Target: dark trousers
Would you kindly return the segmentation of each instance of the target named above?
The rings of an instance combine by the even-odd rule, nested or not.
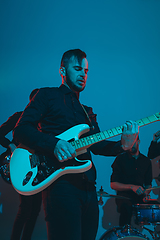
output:
[[[12,230],[11,239],[12,240],[30,240],[36,223],[37,218],[39,214],[41,207],[42,198],[42,194],[40,193],[30,196],[27,196],[19,195],[20,199],[20,203],[17,215],[16,216]]]
[[[96,191],[94,185],[86,182],[81,182],[74,185],[67,181],[63,180],[51,186],[43,192],[43,200],[47,230],[48,240],[62,240],[66,239],[73,240],[95,240],[98,227],[99,211]]]
[[[132,205],[124,203],[124,204],[121,205],[120,211],[119,222],[119,226],[123,226],[127,224],[130,225],[131,225],[131,221],[132,215],[133,210]]]

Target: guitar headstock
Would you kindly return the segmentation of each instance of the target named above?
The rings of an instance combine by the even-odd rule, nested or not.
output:
[[[154,115],[156,116],[158,121],[160,121],[160,113],[159,112]]]

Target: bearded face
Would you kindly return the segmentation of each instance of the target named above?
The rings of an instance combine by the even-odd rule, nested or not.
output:
[[[86,58],[83,58],[81,64],[79,64],[78,60],[76,58],[72,58],[69,63],[67,69],[66,67],[65,82],[71,90],[75,92],[79,92],[83,91],[86,85],[88,70],[88,62]]]

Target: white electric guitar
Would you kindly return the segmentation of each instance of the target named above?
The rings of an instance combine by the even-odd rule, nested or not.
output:
[[[57,179],[61,176],[66,174],[73,173],[80,173],[84,172],[88,170],[92,167],[92,162],[89,160],[80,160],[76,158],[60,163],[56,158],[52,159],[48,157],[34,154],[34,153],[26,148],[17,147],[11,156],[10,165],[10,176],[12,184],[16,191],[23,195],[32,195],[38,193],[46,188]],[[101,141],[111,138],[118,135],[122,133],[123,126],[116,127],[90,136],[79,139],[81,135],[89,131],[90,127],[86,124],[80,124],[69,129],[56,137],[63,140],[69,141],[71,145],[76,149],[77,156],[85,153],[90,146]],[[157,114],[136,121],[140,127],[160,120],[160,113],[155,113]]]

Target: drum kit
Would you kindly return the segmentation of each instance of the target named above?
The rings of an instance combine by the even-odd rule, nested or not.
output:
[[[152,237],[153,240],[160,240],[160,230],[158,233],[156,229],[156,228],[160,223],[160,204],[140,204],[137,204],[133,205],[133,212],[134,220],[135,224],[148,231]],[[149,240],[149,238],[138,230],[130,225],[126,225],[123,227],[117,226],[112,228],[108,230],[103,234],[99,240],[145,240]],[[125,199],[129,199],[129,198],[122,196],[109,194],[103,190],[102,186],[101,188],[98,192],[97,190],[97,195],[99,198],[99,202],[98,200],[99,205],[103,205],[103,197],[111,197]],[[149,225],[153,226],[154,230],[151,230],[144,226]],[[146,190],[153,190],[159,188],[160,188],[160,186],[156,186],[158,187],[153,187]],[[152,200],[151,198],[150,202],[152,203],[153,200],[155,201],[155,199]]]

